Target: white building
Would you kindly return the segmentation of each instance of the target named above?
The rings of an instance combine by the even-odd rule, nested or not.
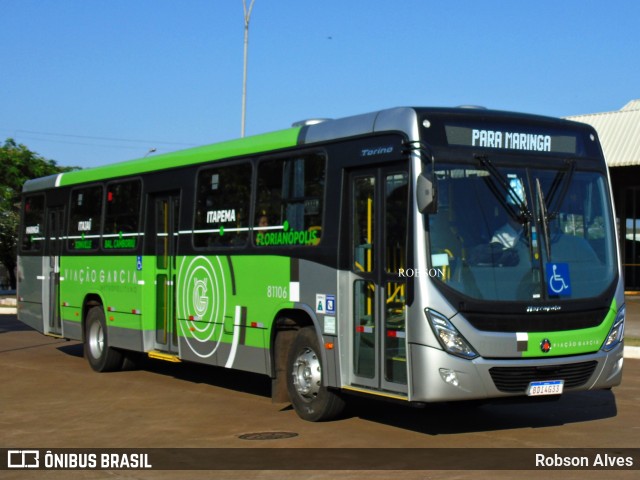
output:
[[[619,220],[622,256],[625,267],[625,285],[627,290],[640,290],[640,98],[630,102],[618,111],[572,116],[567,118],[571,120],[583,122],[592,125],[598,132],[606,160],[609,167],[617,216]]]

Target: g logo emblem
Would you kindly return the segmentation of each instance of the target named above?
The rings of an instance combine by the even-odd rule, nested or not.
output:
[[[199,256],[191,258],[183,258],[178,274],[177,307],[179,321],[178,323],[181,334],[180,341],[184,341],[190,350],[197,356],[201,358],[208,358],[214,355],[220,344],[224,331],[224,322],[227,306],[226,274],[219,257],[208,258],[203,256]]]
[[[207,310],[209,303],[209,299],[207,295],[207,285],[208,278],[194,280],[193,297],[193,306],[196,314],[200,317],[204,316]]]

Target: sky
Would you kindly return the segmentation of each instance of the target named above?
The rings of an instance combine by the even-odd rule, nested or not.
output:
[[[310,118],[337,118],[398,106],[448,106],[471,105],[554,116],[566,116],[617,110],[640,95],[640,29],[640,2],[633,0],[323,0],[256,0],[250,20],[246,120],[246,136],[287,128],[294,122]],[[90,167],[237,138],[241,133],[244,21],[242,0],[0,0],[0,143],[9,137],[63,166]]]

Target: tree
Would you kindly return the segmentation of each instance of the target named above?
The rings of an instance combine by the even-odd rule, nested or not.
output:
[[[46,159],[21,144],[17,144],[14,139],[8,138],[0,148],[0,261],[5,267],[9,274],[11,288],[15,289],[16,285],[15,269],[17,262],[17,250],[20,201],[20,196],[23,184],[30,179],[74,170],[78,167],[60,167],[55,161]]]

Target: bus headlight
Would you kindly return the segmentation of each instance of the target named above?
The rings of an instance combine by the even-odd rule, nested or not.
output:
[[[624,336],[624,327],[626,312],[626,306],[623,305],[618,311],[616,318],[607,338],[602,347],[602,350],[607,351],[611,350],[623,340]]]
[[[449,353],[467,359],[472,359],[478,356],[478,355],[464,338],[447,318],[433,310],[425,309],[426,316],[433,330],[435,335],[443,349]]]

